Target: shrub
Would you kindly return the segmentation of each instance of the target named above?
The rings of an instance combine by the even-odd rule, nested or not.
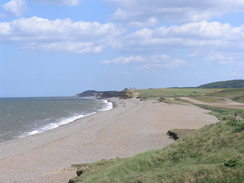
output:
[[[240,124],[239,121],[233,118],[232,118],[227,121],[227,125],[234,127],[240,126],[238,125]]]
[[[227,161],[223,164],[227,167],[233,168],[240,164],[239,160],[237,159],[231,159]]]
[[[239,125],[234,129],[234,133],[242,132],[244,129],[244,123],[239,123]]]
[[[160,102],[164,102],[165,100],[165,98],[163,97],[161,97],[157,100]]]

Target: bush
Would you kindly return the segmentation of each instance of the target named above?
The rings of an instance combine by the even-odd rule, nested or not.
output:
[[[223,164],[227,167],[233,168],[240,164],[239,160],[237,159],[232,159],[227,161]]]
[[[237,127],[234,129],[234,133],[242,132],[244,129],[244,123],[239,123]]]
[[[164,102],[165,100],[165,98],[163,97],[161,97],[157,100],[160,102]]]
[[[230,119],[227,121],[227,125],[234,127],[237,127],[239,125],[239,121],[233,118],[231,119]]]

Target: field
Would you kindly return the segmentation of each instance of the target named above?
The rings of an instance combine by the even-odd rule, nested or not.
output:
[[[236,97],[234,100],[237,102],[244,103],[244,96],[239,96],[241,97]]]
[[[209,96],[194,96],[193,98],[200,101],[208,103],[224,103],[225,101],[225,99],[224,98]]]
[[[244,89],[242,88],[240,89],[227,89],[212,93],[208,94],[210,96],[219,97],[231,99],[235,101],[244,101]]]
[[[110,182],[117,183],[162,183],[160,182],[167,183],[197,183],[227,183],[242,182],[244,178],[244,148],[243,144],[244,136],[244,121],[239,119],[239,117],[244,115],[244,110],[230,110],[214,108],[213,107],[201,106],[213,110],[212,114],[216,115],[219,118],[220,122],[216,124],[210,125],[189,134],[164,149],[140,154],[134,157],[126,159],[118,159],[96,162],[91,164],[73,165],[84,174],[71,180],[75,182],[90,183],[106,183]]]
[[[192,88],[163,88],[161,89],[149,89],[133,90],[134,95],[137,97],[153,98],[162,97],[175,97],[192,96],[200,96],[209,94],[223,90],[221,89],[210,89]]]
[[[158,98],[158,99],[162,98],[166,98],[163,100],[169,100],[169,98],[186,97],[191,97],[197,100],[208,103],[218,103],[233,102],[233,101],[237,102],[244,103],[244,90],[243,88],[237,89],[212,89],[192,88],[169,88],[165,89],[164,88],[160,89],[152,89],[136,90],[132,90],[133,93],[135,97],[143,99]]]

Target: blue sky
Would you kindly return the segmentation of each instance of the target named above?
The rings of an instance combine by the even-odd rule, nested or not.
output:
[[[106,90],[120,90],[124,88],[155,88],[181,86],[195,86],[214,81],[234,79],[244,79],[244,0],[207,0],[203,1],[187,0],[107,0],[2,0],[0,6],[0,97],[51,96],[70,96],[87,89]]]

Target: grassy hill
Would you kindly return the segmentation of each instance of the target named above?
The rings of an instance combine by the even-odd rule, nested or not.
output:
[[[198,86],[198,88],[244,88],[244,80],[229,80],[227,81],[223,81],[210,83]]]
[[[207,94],[203,96],[193,96],[193,98],[204,102],[213,103],[223,103],[229,100],[229,99],[240,103],[244,103],[244,88],[239,88],[237,89],[224,89],[217,91],[209,93],[205,93]]]
[[[211,96],[225,98],[231,99],[238,102],[244,102],[244,88],[239,88],[241,89],[230,89],[222,90],[217,92],[211,93],[208,95]]]
[[[179,183],[238,183],[243,182],[244,178],[244,122],[242,118],[244,115],[244,110],[232,110],[212,108],[213,112],[221,121],[218,123],[207,126],[188,135],[178,140],[166,148],[150,152],[140,154],[131,158],[125,159],[119,159],[96,162],[91,164],[75,165],[82,175],[70,180],[70,182],[95,183]]]

